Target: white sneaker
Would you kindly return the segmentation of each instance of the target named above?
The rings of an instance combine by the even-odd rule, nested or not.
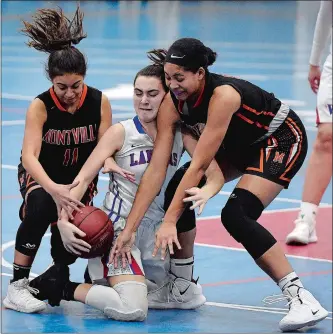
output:
[[[148,293],[148,302],[149,308],[154,309],[193,309],[197,308],[201,306],[206,302],[206,298],[202,293],[202,287],[197,283],[181,278],[176,277],[171,273],[169,280],[163,285],[157,289]]]
[[[271,297],[269,304],[286,299],[288,300],[289,310],[288,314],[280,321],[279,326],[282,331],[293,331],[308,326],[312,326],[324,319],[328,316],[328,311],[322,307],[318,301],[314,297],[310,292],[303,288],[299,287],[297,296],[291,297],[287,287],[282,295],[272,296],[266,298],[267,301]],[[275,302],[273,299],[275,296]]]
[[[47,307],[46,303],[35,298],[32,294],[38,293],[38,290],[33,288],[29,286],[29,282],[27,278],[22,279],[9,284],[6,298],[3,301],[4,307],[21,312],[28,313],[34,313],[44,311]]]
[[[298,217],[294,222],[295,226],[294,230],[290,233],[288,235],[286,238],[286,244],[295,244],[295,243],[307,245],[309,243],[317,242],[318,238],[317,237],[315,228],[316,222],[312,219],[305,219],[304,215],[300,213]]]

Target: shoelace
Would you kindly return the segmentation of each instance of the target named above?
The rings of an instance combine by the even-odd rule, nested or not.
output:
[[[20,296],[24,298],[24,299],[28,299],[33,294],[35,295],[39,293],[39,290],[35,288],[30,287],[29,285],[29,281],[26,279],[25,279],[22,284],[18,285],[20,284],[15,285],[19,290]],[[27,293],[28,291],[28,295]]]
[[[297,293],[297,295],[293,297],[289,297],[283,294],[280,294],[276,295],[271,295],[266,297],[262,300],[263,302],[264,303],[269,305],[277,303],[283,301],[288,300],[288,303],[284,305],[287,306],[288,306],[292,304],[297,301],[300,301],[300,297]]]
[[[168,292],[167,299],[168,304],[170,301],[170,293],[171,293],[174,300],[178,303],[183,303],[184,301],[184,300],[177,285],[175,284],[174,280],[169,280],[161,286],[155,290],[154,290],[150,293],[154,293],[166,287]],[[174,289],[175,288],[176,288],[180,298],[175,294]]]

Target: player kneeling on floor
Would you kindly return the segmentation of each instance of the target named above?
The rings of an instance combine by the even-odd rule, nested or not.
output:
[[[177,166],[183,151],[183,144],[190,154],[194,151],[196,140],[189,135],[183,135],[177,127],[172,150],[172,158],[169,163],[164,183],[159,194],[154,200],[141,221],[137,234],[132,234],[132,242],[125,256],[116,263],[109,263],[109,254],[88,260],[89,274],[95,285],[57,280],[57,274],[63,270],[54,265],[46,272],[32,281],[31,285],[40,290],[40,295],[54,304],[54,298],[80,301],[102,310],[107,316],[117,320],[130,321],[142,321],[147,317],[148,301],[156,308],[173,308],[194,309],[204,304],[206,300],[199,285],[192,280],[193,258],[193,247],[195,235],[195,220],[194,211],[184,211],[193,215],[193,224],[184,224],[183,228],[179,228],[180,237],[189,240],[183,244],[188,256],[182,261],[171,261],[171,270],[173,274],[169,276],[170,262],[152,257],[156,232],[162,222],[164,211],[165,194],[171,179],[178,173]],[[116,162],[109,166],[111,181],[102,208],[114,225],[114,241],[123,230],[126,224],[126,218],[132,206],[141,178],[149,163],[157,130],[155,121],[158,109],[166,91],[163,78],[164,72],[162,66],[150,65],[139,72],[134,81],[134,103],[137,116],[114,125],[109,128],[75,179],[78,185],[70,191],[70,196],[79,200],[92,179],[98,174],[105,161],[105,157],[113,156]],[[84,237],[84,233],[68,221],[66,214],[62,212],[62,219],[57,223],[65,248],[79,256],[85,252],[84,257],[89,257],[90,245],[78,237]],[[206,176],[207,180],[202,189],[196,188],[198,198],[205,197],[201,204],[201,210],[210,197],[214,196],[220,190],[223,180],[220,169],[214,159],[207,170]],[[145,276],[155,284],[150,284],[155,289],[148,295]],[[186,268],[186,274],[176,266],[181,262],[181,267]],[[180,173],[186,172],[179,168]],[[177,296],[177,291],[182,297]]]

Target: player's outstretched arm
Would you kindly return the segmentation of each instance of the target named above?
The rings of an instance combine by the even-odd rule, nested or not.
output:
[[[161,259],[165,257],[167,246],[172,254],[173,252],[173,243],[180,247],[177,237],[176,224],[184,209],[184,204],[183,200],[186,196],[186,190],[197,186],[202,178],[217,152],[223,140],[228,128],[231,119],[233,115],[239,108],[241,102],[241,98],[238,92],[230,86],[220,86],[215,89],[209,105],[208,116],[207,122],[195,149],[191,163],[178,186],[172,201],[165,215],[164,220],[156,235],[155,247],[153,253],[154,257],[157,253],[159,248],[161,248]]]
[[[157,136],[155,142],[151,160],[142,178],[138,188],[132,208],[127,219],[125,229],[134,232],[137,228],[144,215],[159,192],[164,181],[171,155],[175,135],[176,123],[179,119],[178,114],[173,104],[170,94],[168,93],[160,106],[157,118]]]
[[[200,188],[196,187],[193,187],[185,191],[188,197],[184,198],[182,202],[194,202],[190,209],[192,210],[199,206],[198,216],[202,213],[204,207],[208,200],[216,195],[221,189],[225,183],[225,179],[221,169],[215,159],[213,159],[205,173],[206,178],[206,182],[204,186]],[[194,137],[189,134],[185,133],[183,136],[184,147],[191,157],[192,157],[196,146],[198,141]]]
[[[134,240],[133,236],[143,217],[149,207],[160,190],[165,179],[166,173],[172,150],[175,133],[176,123],[180,118],[173,104],[170,94],[168,93],[160,106],[157,118],[157,135],[151,160],[142,178],[136,194],[135,199],[124,229],[119,235],[110,253],[109,263],[117,263],[117,259],[120,255],[123,258],[128,255],[127,249],[130,247],[131,240]],[[128,262],[132,261],[129,257]]]
[[[108,128],[91,154],[81,169],[74,181],[78,185],[70,191],[70,197],[74,199],[81,200],[89,185],[97,175],[104,164],[104,161],[111,156],[123,146],[125,132],[123,126],[119,123]],[[62,241],[66,250],[79,256],[81,251],[89,252],[90,245],[81,239],[86,234],[69,222],[69,215],[63,210],[61,213],[61,217],[58,222],[58,226]]]
[[[75,188],[71,189],[70,194],[71,198],[79,200],[82,198],[88,187],[95,177],[96,177],[103,166],[106,159],[113,155],[120,150],[123,145],[124,141],[125,131],[123,126],[119,123],[108,128],[87,160],[74,180],[78,184]]]

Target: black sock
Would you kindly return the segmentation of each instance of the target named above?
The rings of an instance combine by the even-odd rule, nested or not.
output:
[[[78,283],[69,281],[65,286],[63,292],[63,299],[69,301],[74,301],[74,293],[76,289],[81,283]]]
[[[11,283],[19,280],[25,278],[29,278],[31,267],[32,266],[24,266],[13,263],[13,278],[11,281]]]

